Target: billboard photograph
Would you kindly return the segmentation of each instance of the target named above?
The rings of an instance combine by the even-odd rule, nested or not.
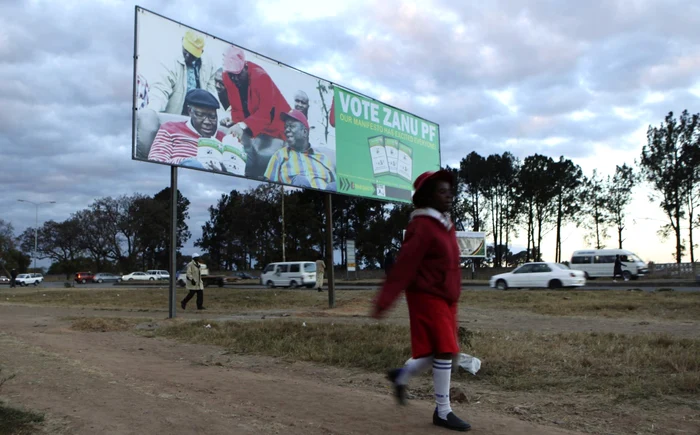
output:
[[[410,202],[413,180],[422,172],[440,168],[439,128],[436,124],[210,35],[138,7],[135,25],[134,110],[133,159],[318,190],[393,201]]]

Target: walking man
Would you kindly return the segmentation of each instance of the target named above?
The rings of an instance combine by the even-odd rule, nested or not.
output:
[[[11,280],[10,281],[10,287],[12,288],[16,287],[16,279],[18,275],[18,274],[17,270],[13,268],[11,271],[10,276]]]
[[[192,254],[192,261],[187,265],[186,272],[186,289],[190,291],[187,296],[181,301],[181,307],[184,311],[188,302],[196,295],[197,297],[196,302],[198,310],[204,310],[203,301],[203,282],[201,278],[201,275],[199,259],[199,253]]]
[[[325,270],[325,264],[321,256],[316,262],[316,287],[318,291],[318,292],[322,292]]]
[[[623,267],[627,267],[621,260],[620,255],[616,255],[616,257],[614,265],[614,271],[613,282],[617,282],[616,278],[619,276],[624,279],[624,277],[622,269]]]

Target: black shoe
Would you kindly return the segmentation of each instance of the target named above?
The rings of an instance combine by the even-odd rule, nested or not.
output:
[[[394,394],[399,405],[406,405],[407,396],[406,391],[406,386],[402,385],[396,384],[396,380],[401,372],[402,369],[394,369],[388,372],[387,377],[392,383],[394,387]]]
[[[180,304],[182,309],[185,310],[186,308],[186,304],[184,302],[180,302],[182,303]]]
[[[203,307],[198,307],[197,310],[206,310],[206,308],[202,306]]]
[[[446,419],[440,418],[436,409],[433,415],[433,423],[434,425],[446,428],[452,430],[465,432],[470,430],[471,428],[470,424],[462,420],[458,417],[452,412],[448,414]]]

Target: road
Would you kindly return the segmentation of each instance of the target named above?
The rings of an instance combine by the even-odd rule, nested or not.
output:
[[[696,292],[700,291],[700,285],[679,285],[673,282],[667,283],[646,283],[638,280],[637,282],[628,284],[613,284],[602,282],[597,282],[589,283],[584,287],[576,290],[600,291],[601,290],[625,290],[638,289],[650,292],[655,291],[661,288],[667,289],[669,288],[679,292]],[[91,283],[83,285],[78,284],[73,288],[79,290],[119,288],[122,289],[127,289],[133,286],[126,286],[116,285],[112,283]],[[338,290],[375,290],[379,286],[375,285],[360,284],[356,285],[343,283],[335,285]],[[52,291],[65,289],[64,282],[44,282],[37,288],[51,289]],[[464,285],[463,290],[480,291],[497,291],[485,285]],[[260,285],[227,285],[226,288],[254,289],[259,291],[266,288]],[[150,288],[168,288],[168,283],[164,281],[162,285],[146,285]],[[0,292],[10,288],[8,285],[0,285]],[[313,290],[301,289],[298,291],[315,291]],[[31,285],[27,290],[35,288]]]

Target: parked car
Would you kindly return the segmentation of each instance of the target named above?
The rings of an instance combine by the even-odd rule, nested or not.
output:
[[[31,285],[38,286],[43,280],[43,275],[39,273],[28,273],[24,274],[19,274],[16,279],[16,284],[22,286],[26,286]]]
[[[169,280],[170,278],[169,272],[166,270],[149,270],[145,273],[155,276],[157,280]]]
[[[252,275],[248,273],[244,272],[240,272],[235,275],[236,276],[241,279],[244,279],[249,280],[254,279],[256,278]]]
[[[131,281],[135,280],[150,281],[148,280],[153,281],[157,279],[156,276],[142,272],[132,272],[132,273],[125,275],[121,276],[122,281]]]
[[[88,282],[93,282],[94,274],[91,272],[77,272],[75,275],[74,279],[76,283],[85,284]]]
[[[3,275],[0,275],[0,283],[9,283],[10,281],[11,280],[7,277]]]
[[[541,287],[553,289],[565,287],[579,287],[585,285],[586,280],[584,272],[576,270],[572,270],[564,264],[549,262],[536,262],[523,264],[511,272],[495,275],[490,280],[490,287],[497,288],[503,290],[510,288],[530,288]]]
[[[272,263],[266,266],[261,275],[260,280],[261,285],[265,285],[269,288],[282,287],[286,287],[295,288],[301,286],[305,286],[308,288],[314,288],[316,281],[316,266],[315,262],[286,262],[282,263]]]
[[[96,273],[93,278],[93,282],[101,283],[106,282],[119,282],[123,279],[120,276],[109,273]]]

